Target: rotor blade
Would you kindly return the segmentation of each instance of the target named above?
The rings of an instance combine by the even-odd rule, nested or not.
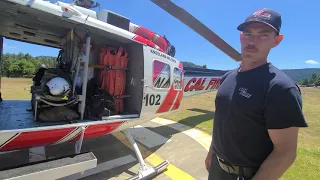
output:
[[[151,0],[152,2],[173,16],[178,19],[183,23],[195,31],[200,35],[206,39],[212,44],[236,61],[241,61],[241,54],[232,47],[202,23],[185,10],[182,8],[178,6],[169,0]]]

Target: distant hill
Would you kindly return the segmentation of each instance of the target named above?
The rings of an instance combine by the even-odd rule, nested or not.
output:
[[[299,82],[303,80],[303,79],[307,79],[311,78],[314,73],[320,76],[320,68],[305,68],[301,69],[283,69],[281,70],[289,76],[289,77],[295,81]],[[197,65],[191,62],[183,62],[184,68],[190,71],[195,72],[209,72],[213,74],[211,75],[215,75],[220,76],[228,71],[229,70],[224,71],[220,70],[207,69],[203,69],[201,65]]]
[[[283,69],[282,71],[284,72],[291,78],[295,81],[300,81],[306,78],[308,79],[311,78],[313,73],[318,74],[316,75],[320,75],[320,68],[305,68],[303,69]]]

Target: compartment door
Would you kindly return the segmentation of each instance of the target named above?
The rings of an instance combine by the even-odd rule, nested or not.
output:
[[[174,103],[176,97],[178,93],[174,90],[172,85],[173,81],[173,63],[167,59],[165,54],[147,46],[144,46],[144,84],[142,108],[142,114],[152,118],[153,117],[159,116],[159,113],[169,112],[171,108]]]

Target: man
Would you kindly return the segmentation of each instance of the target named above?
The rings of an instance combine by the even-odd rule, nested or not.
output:
[[[46,65],[45,64],[41,64],[38,69],[38,70],[32,80],[33,80],[34,86],[40,86],[41,84],[41,79],[42,79],[44,75],[46,70],[48,69]]]
[[[210,150],[205,161],[205,165],[209,172],[209,179],[216,180],[249,179],[256,180],[278,180],[295,161],[297,145],[298,127],[308,127],[302,111],[302,101],[299,87],[284,73],[267,60],[268,55],[271,49],[277,46],[284,37],[280,33],[281,23],[281,15],[270,9],[265,8],[257,11],[248,17],[245,22],[239,25],[237,29],[241,31],[240,37],[242,56],[241,66],[234,70],[229,71],[223,76],[220,87],[217,93],[215,102],[216,106],[214,122],[213,138]]]

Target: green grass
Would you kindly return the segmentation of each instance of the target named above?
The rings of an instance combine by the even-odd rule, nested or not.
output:
[[[320,179],[320,89],[312,88],[301,88],[303,100],[303,110],[309,126],[308,128],[304,128],[300,130],[298,148],[298,155],[295,162],[286,173],[282,179],[285,180],[299,180],[303,179],[310,180],[316,180]],[[215,107],[214,102],[216,92],[209,93],[184,99],[180,110],[163,116],[162,117],[193,127],[197,128],[211,134],[213,126],[214,111]],[[22,99],[29,100],[31,96],[30,91],[30,87],[32,83],[32,79],[12,78],[2,78],[1,89],[3,99]]]
[[[32,79],[30,78],[1,78],[1,88],[2,98],[6,100],[30,100],[31,98],[30,87],[32,84]]]
[[[298,153],[296,161],[289,169],[282,178],[284,180],[299,180],[303,179],[310,180],[316,180],[320,179],[320,89],[312,88],[301,88],[303,101],[303,111],[309,126],[308,128],[303,128],[300,130],[298,142]],[[209,93],[184,99],[181,110],[164,115],[162,117],[202,130],[212,135],[214,112],[215,107],[214,103],[216,92]]]

